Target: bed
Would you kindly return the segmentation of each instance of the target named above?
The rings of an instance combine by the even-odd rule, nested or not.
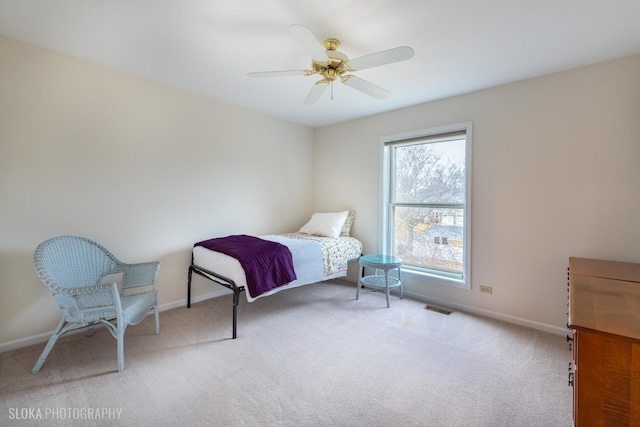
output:
[[[191,281],[194,273],[233,291],[232,337],[237,338],[237,309],[241,293],[245,293],[248,302],[275,294],[284,290],[346,276],[349,261],[358,259],[362,253],[362,243],[349,235],[355,214],[349,211],[326,213],[314,213],[309,221],[297,232],[258,236],[234,235],[214,238],[195,243],[192,252],[192,261],[188,273],[188,290],[187,307],[191,307]]]

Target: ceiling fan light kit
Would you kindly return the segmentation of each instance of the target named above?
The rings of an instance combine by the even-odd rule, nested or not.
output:
[[[305,100],[305,104],[310,105],[316,103],[328,86],[338,79],[347,86],[378,99],[389,97],[389,92],[369,82],[350,73],[360,70],[379,66],[410,59],[414,54],[414,49],[404,46],[367,55],[350,60],[347,55],[337,50],[340,45],[340,41],[334,38],[327,38],[321,45],[309,29],[299,25],[293,25],[288,28],[292,34],[312,57],[311,70],[288,70],[247,73],[249,77],[303,76],[318,75],[322,77],[314,85]]]

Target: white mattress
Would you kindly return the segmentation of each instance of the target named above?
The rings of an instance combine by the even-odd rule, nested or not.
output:
[[[233,281],[237,287],[244,287],[247,300],[251,302],[258,298],[274,294],[282,290],[289,289],[304,285],[340,277],[346,276],[347,270],[325,275],[323,253],[319,244],[310,241],[294,239],[278,235],[258,236],[266,240],[276,241],[288,247],[291,251],[297,279],[286,285],[276,288],[257,296],[250,295],[244,270],[239,261],[231,256],[199,246],[193,247],[193,264],[216,273]]]

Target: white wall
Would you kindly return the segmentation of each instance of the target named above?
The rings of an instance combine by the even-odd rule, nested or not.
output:
[[[636,196],[640,182],[640,55],[434,102],[329,127],[313,130],[8,39],[0,36],[0,300],[0,348],[10,347],[52,330],[59,318],[57,306],[31,268],[32,253],[39,242],[58,234],[81,234],[99,241],[126,262],[161,259],[160,304],[172,304],[186,299],[186,273],[193,242],[230,233],[271,233],[298,229],[313,211],[353,209],[357,212],[353,234],[362,240],[368,253],[378,251],[380,136],[468,121],[473,121],[473,239],[472,290],[450,288],[404,277],[408,291],[414,295],[561,331],[566,321],[566,271],[569,255],[640,262],[640,197]],[[195,296],[217,290],[196,277]],[[479,284],[493,286],[493,296],[478,293]]]
[[[380,136],[471,121],[473,126],[472,290],[466,290],[430,283],[405,276],[406,289],[413,294],[447,304],[560,332],[566,326],[567,278],[568,257],[573,256],[640,262],[640,55],[472,93],[316,130],[315,163],[315,208],[338,208],[347,205],[357,212],[353,234],[363,241],[366,253],[379,252],[380,174]],[[479,284],[493,287],[493,295],[479,294]]]
[[[79,234],[99,241],[126,263],[157,259],[163,261],[159,281],[159,304],[168,304],[186,299],[186,279],[191,247],[196,241],[233,233],[267,234],[298,229],[311,214],[312,190],[313,130],[35,47],[0,36],[0,321],[0,345],[21,340],[51,331],[59,320],[59,309],[43,284],[38,281],[31,265],[32,253],[39,242],[56,235]],[[206,284],[201,278],[195,278],[195,296],[223,289]]]

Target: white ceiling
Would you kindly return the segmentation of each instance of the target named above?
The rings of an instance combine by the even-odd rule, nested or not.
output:
[[[223,0],[0,0],[0,34],[220,100],[311,127],[318,127],[502,84],[629,55],[640,53],[640,0]],[[383,100],[374,99],[339,83],[334,84],[333,99],[328,89],[317,104],[310,106],[302,104],[318,76],[295,76],[258,79],[245,77],[247,72],[310,68],[311,57],[287,30],[290,24],[302,24],[311,30],[319,41],[333,36],[342,42],[340,50],[352,58],[404,45],[414,48],[416,54],[411,60],[360,71],[357,75],[391,92],[391,96]]]

